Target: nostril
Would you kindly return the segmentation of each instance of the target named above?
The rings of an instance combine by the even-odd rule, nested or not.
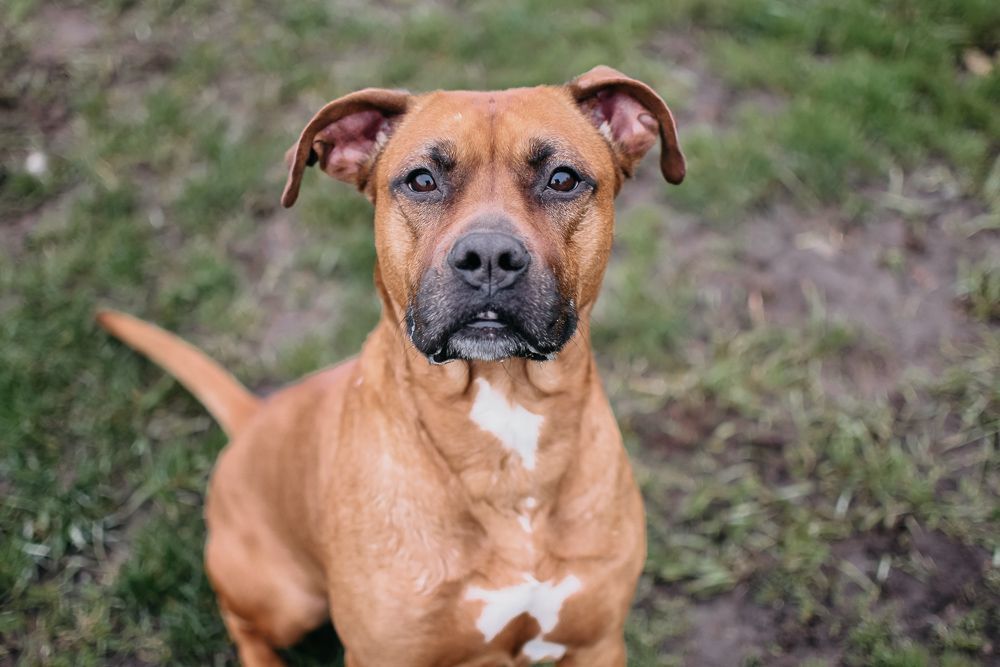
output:
[[[526,265],[526,253],[520,252],[516,250],[502,252],[498,257],[497,262],[498,267],[503,270],[510,272],[522,270]]]
[[[517,269],[513,265],[512,256],[510,252],[504,252],[499,255],[497,262],[497,266],[501,269],[505,271],[512,271]]]
[[[478,269],[482,266],[482,261],[478,253],[473,251],[469,251],[454,264],[455,268],[464,271],[474,271]]]

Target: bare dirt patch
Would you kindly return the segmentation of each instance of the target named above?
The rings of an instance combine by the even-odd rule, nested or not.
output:
[[[69,7],[64,8],[46,5],[42,8],[37,19],[39,25],[45,26],[47,38],[34,41],[31,48],[33,59],[43,62],[63,63],[79,55],[80,51],[95,46],[105,32],[84,9]]]
[[[741,586],[736,590],[690,606],[689,619],[691,630],[684,647],[684,653],[689,664],[707,667],[728,667],[742,662],[744,658],[763,647],[774,644],[776,637],[776,629],[771,619],[760,607],[749,600],[747,586]]]
[[[983,212],[975,203],[941,194],[910,199],[914,208],[910,214],[882,207],[860,221],[848,219],[834,208],[806,214],[790,203],[779,203],[729,228],[719,229],[664,206],[663,243],[676,261],[669,273],[695,288],[703,307],[699,316],[707,327],[743,328],[763,324],[785,327],[800,326],[817,317],[841,324],[857,335],[857,344],[841,361],[852,389],[865,394],[890,391],[909,369],[939,369],[942,343],[955,344],[972,340],[982,328],[963,309],[956,291],[960,264],[1000,256],[1000,233],[982,231],[969,235],[968,223]],[[646,172],[635,189],[650,200],[669,198]],[[623,203],[625,210],[638,199],[630,195]]]
[[[990,593],[983,584],[989,556],[983,551],[962,544],[937,531],[867,532],[830,545],[836,561],[847,565],[840,570],[830,569],[831,588],[847,591],[830,602],[835,614],[819,617],[803,627],[790,608],[780,605],[765,605],[754,601],[754,583],[744,584],[724,594],[688,604],[689,631],[681,648],[687,664],[709,667],[729,667],[756,658],[763,664],[790,667],[815,659],[827,664],[840,664],[849,648],[848,636],[861,622],[855,603],[858,595],[869,594],[844,573],[851,567],[868,578],[877,589],[876,613],[886,613],[906,629],[907,635],[934,641],[935,628],[941,621],[953,622],[976,607],[1000,612],[1000,596]],[[995,646],[987,644],[979,654],[986,664],[996,664]],[[891,568],[886,579],[878,584],[880,564],[897,560],[904,565]],[[997,627],[985,627],[986,636],[996,636]]]

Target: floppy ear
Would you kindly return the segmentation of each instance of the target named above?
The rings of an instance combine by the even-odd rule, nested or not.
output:
[[[631,176],[639,161],[659,138],[661,144],[660,167],[664,178],[673,185],[683,182],[686,169],[685,160],[678,141],[674,119],[667,105],[652,88],[607,66],[598,66],[568,83],[568,89],[584,113],[612,145],[621,168],[626,177]]]
[[[395,122],[406,110],[411,96],[403,91],[369,88],[349,94],[325,105],[305,126],[296,144],[286,154],[285,158],[290,170],[281,200],[283,207],[291,207],[297,199],[303,173],[306,167],[318,163],[321,169],[332,177],[356,185],[360,190],[365,188],[372,160],[392,131]]]

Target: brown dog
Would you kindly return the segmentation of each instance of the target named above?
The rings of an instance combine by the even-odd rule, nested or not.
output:
[[[612,245],[615,194],[649,148],[660,139],[662,173],[671,184],[682,181],[685,168],[671,113],[651,87],[601,66],[562,86],[483,92],[440,92],[418,95],[370,88],[330,102],[313,117],[289,154],[290,172],[282,203],[294,204],[305,166],[316,163],[331,176],[355,184],[375,203],[376,277],[383,315],[357,358],[311,376],[265,400],[257,399],[200,352],[149,324],[110,311],[100,314],[101,325],[170,371],[203,402],[232,439],[216,465],[208,496],[206,565],[228,629],[245,665],[280,665],[275,648],[289,646],[330,616],[345,647],[348,667],[525,665],[545,661],[599,667],[625,665],[624,623],[646,552],[642,503],[588,344],[589,319]]]

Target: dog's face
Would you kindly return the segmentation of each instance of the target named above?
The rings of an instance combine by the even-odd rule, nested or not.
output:
[[[386,305],[419,351],[437,364],[456,359],[493,361],[513,357],[551,359],[574,334],[580,312],[587,312],[596,297],[610,251],[613,234],[613,201],[622,181],[659,137],[662,142],[661,168],[667,180],[677,183],[684,177],[684,165],[669,110],[650,88],[608,68],[597,68],[563,87],[543,87],[493,92],[438,92],[414,97],[398,91],[367,90],[336,100],[315,116],[290,154],[291,172],[282,203],[293,204],[304,165],[316,162],[329,174],[356,184],[374,201],[379,282]]]
[[[407,330],[415,346],[436,363],[456,358],[494,360],[515,356],[543,359],[557,352],[575,332],[578,306],[592,301],[611,246],[613,193],[617,174],[608,147],[563,91],[553,88],[486,93],[444,92],[420,98],[402,121],[386,147],[375,174],[377,244],[386,290],[405,310]]]

